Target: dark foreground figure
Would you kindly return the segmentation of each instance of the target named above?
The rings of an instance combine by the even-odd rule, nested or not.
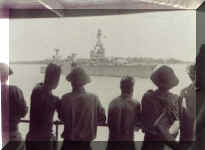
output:
[[[132,98],[133,96],[134,79],[131,77],[122,77],[120,84],[121,91],[121,95],[117,97],[113,100],[112,101],[109,106],[108,117],[109,135],[109,139],[108,143],[107,150],[119,150],[119,149],[123,150],[127,150],[127,149],[131,150],[135,150],[134,139],[134,131],[136,127],[140,128],[140,121],[141,107],[139,103],[137,103],[137,101]]]
[[[63,144],[63,148],[62,146],[61,150],[92,150],[91,146],[90,145],[91,143],[90,142],[82,141],[64,141]]]
[[[165,144],[170,146],[175,149],[177,145],[174,143],[175,139],[175,135],[177,134],[178,129],[176,129],[171,132],[169,131],[170,127],[174,124],[179,124],[179,111],[178,96],[169,92],[169,90],[177,85],[179,81],[171,67],[166,66],[162,66],[155,70],[152,75],[151,78],[152,82],[159,88],[156,90],[150,90],[144,94],[142,101],[142,117],[143,129],[145,134],[144,141],[142,148],[142,150],[163,150],[165,145]]]
[[[52,150],[56,147],[54,147],[54,142],[55,138],[52,133],[53,121],[54,112],[57,110],[58,102],[58,98],[52,94],[52,90],[56,88],[58,84],[60,76],[61,71],[60,67],[54,64],[49,64],[46,69],[45,79],[44,83],[40,83],[36,85],[32,92],[31,98],[30,121],[29,131],[26,138],[26,150]]]
[[[64,131],[62,135],[64,139],[62,150],[81,150],[83,147],[83,150],[87,150],[91,149],[90,146],[90,142],[96,138],[97,129],[97,125],[101,124],[105,124],[106,118],[104,108],[102,107],[100,102],[97,96],[93,94],[86,92],[84,85],[85,85],[90,82],[90,78],[87,74],[82,68],[78,67],[75,67],[67,77],[67,81],[71,82],[72,88],[72,92],[68,93],[63,96],[59,106],[59,117],[62,122],[63,120],[64,126]]]
[[[203,44],[200,49],[200,51],[197,57],[196,62],[196,74],[197,72],[196,78],[197,76],[196,85],[196,118],[195,129],[196,135],[195,133],[196,138],[191,147],[189,150],[201,150],[205,148],[205,102],[205,65],[204,67],[205,61],[205,44]]]
[[[190,78],[192,82],[190,85],[182,90],[180,96],[180,100],[179,100],[181,104],[180,118],[180,150],[188,150],[188,149],[195,140],[195,133],[194,126],[196,118],[196,66],[194,65],[190,65],[188,73]]]
[[[2,112],[2,133],[3,145],[4,149],[9,150],[14,150],[16,149],[23,150],[24,146],[23,142],[21,142],[22,140],[21,135],[18,129],[18,124],[21,118],[25,116],[28,110],[24,98],[23,93],[20,88],[16,86],[8,85],[6,83],[8,79],[8,76],[12,74],[13,73],[12,71],[6,64],[0,63],[0,70],[1,88],[2,102],[1,106]]]

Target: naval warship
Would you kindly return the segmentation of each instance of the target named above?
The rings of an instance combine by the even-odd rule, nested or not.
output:
[[[89,75],[94,76],[101,76],[118,77],[127,76],[127,75],[135,77],[144,78],[149,78],[154,68],[158,65],[154,64],[136,63],[135,64],[129,63],[126,59],[113,57],[114,58],[107,58],[105,55],[105,49],[103,45],[101,37],[102,37],[102,33],[100,29],[99,29],[97,33],[97,40],[93,50],[90,51],[90,58],[88,59],[76,59],[77,54],[73,54],[64,59],[63,60],[59,54],[60,50],[59,49],[55,49],[56,54],[48,61],[46,62],[57,64],[61,66],[62,71],[65,75],[69,73],[73,67],[79,66],[83,68]],[[45,66],[41,68],[41,73],[45,73]]]

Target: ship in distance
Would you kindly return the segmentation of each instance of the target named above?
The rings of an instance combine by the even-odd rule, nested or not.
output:
[[[60,50],[59,49],[55,49],[56,54],[50,59],[46,61],[49,63],[54,63],[60,65],[63,73],[65,75],[69,73],[73,67],[79,66],[83,68],[89,75],[94,76],[101,76],[118,77],[127,76],[127,75],[135,77],[144,78],[149,78],[154,69],[157,65],[158,64],[146,63],[129,63],[126,59],[114,57],[112,58],[107,58],[105,55],[105,49],[103,45],[101,37],[102,37],[102,33],[100,29],[98,29],[97,36],[97,40],[93,50],[90,51],[90,58],[88,59],[78,59],[76,58],[77,54],[74,53],[70,56],[66,56],[68,57],[64,59],[63,60],[59,54]],[[45,66],[44,66],[42,67],[41,68],[41,73],[45,73]]]

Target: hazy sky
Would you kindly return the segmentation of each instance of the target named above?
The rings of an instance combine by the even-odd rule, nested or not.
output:
[[[64,18],[51,18],[47,19],[43,18],[39,19],[16,19],[10,21],[10,58],[12,61],[19,60],[35,60],[44,59],[52,56],[54,53],[53,49],[58,47],[61,51],[61,55],[65,57],[73,53],[77,53],[79,57],[89,57],[89,51],[95,46],[97,29],[100,28],[104,35],[102,39],[106,52],[106,56],[133,57],[143,57],[166,58],[175,57],[173,58],[190,61],[194,61],[196,53],[196,17],[195,11],[171,11],[167,12],[140,13],[127,15],[109,16]]]

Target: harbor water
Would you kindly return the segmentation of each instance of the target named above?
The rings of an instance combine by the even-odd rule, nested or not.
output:
[[[11,65],[12,70],[13,68],[14,74],[9,78],[9,83],[15,85],[19,86],[23,91],[25,99],[28,106],[30,105],[30,97],[33,87],[39,82],[43,81],[44,75],[40,73],[40,69],[41,65]],[[92,82],[86,86],[86,91],[96,94],[99,98],[101,102],[107,113],[108,106],[112,99],[120,94],[120,78],[114,77],[95,77],[91,76]],[[180,81],[179,85],[172,90],[174,93],[179,94],[181,89],[185,87],[190,84],[190,80],[187,74],[187,69],[186,71],[187,64],[180,64],[178,65],[171,65],[178,77]],[[145,79],[139,78],[135,78],[134,97],[136,100],[140,102],[143,95],[148,89],[154,89],[156,88],[150,80],[149,78]],[[53,93],[60,97],[65,93],[71,91],[71,85],[65,80],[65,76],[62,74],[58,88]],[[108,137],[108,129],[105,127],[99,127],[98,130],[96,141],[107,141]],[[24,139],[28,131],[28,124],[20,123],[19,127]],[[143,132],[135,132],[135,141],[143,141]],[[63,130],[63,126],[60,126],[59,131],[59,140],[62,140],[60,136]],[[23,119],[29,119],[29,114]],[[55,114],[55,120],[57,120],[57,114]],[[55,130],[53,130],[53,131],[55,135]],[[42,107],[38,109],[43,109]]]

